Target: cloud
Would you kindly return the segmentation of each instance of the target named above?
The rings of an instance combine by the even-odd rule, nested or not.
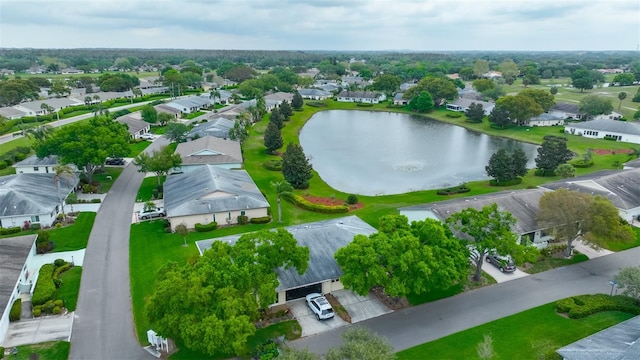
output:
[[[634,49],[640,41],[640,3],[636,0],[583,1],[573,0],[546,0],[526,1],[504,0],[349,0],[94,0],[90,1],[74,0],[45,1],[41,0],[1,0],[0,5],[0,47],[134,47],[303,50],[319,49],[334,50],[369,50],[392,49],[437,50],[572,50]]]

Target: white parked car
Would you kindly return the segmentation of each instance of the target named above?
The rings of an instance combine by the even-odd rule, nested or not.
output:
[[[335,314],[329,302],[322,294],[317,293],[314,293],[306,295],[306,300],[307,304],[318,320],[321,320],[333,318]]]
[[[155,138],[155,136],[153,134],[149,133],[145,133],[139,136],[141,137],[138,138],[145,140],[154,140]]]
[[[166,216],[166,213],[164,208],[154,208],[149,210],[145,211],[145,209],[141,209],[138,213],[138,219],[142,220],[149,219]]]

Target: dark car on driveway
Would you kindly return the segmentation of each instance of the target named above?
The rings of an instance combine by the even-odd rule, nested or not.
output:
[[[513,272],[516,270],[516,266],[513,260],[510,256],[506,256],[495,253],[490,253],[486,258],[486,262],[492,264],[498,268],[502,272]]]
[[[125,160],[122,158],[108,158],[105,162],[106,165],[125,165]]]

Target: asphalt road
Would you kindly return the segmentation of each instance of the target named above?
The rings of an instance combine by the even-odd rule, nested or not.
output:
[[[511,281],[475,290],[450,298],[402,310],[358,323],[358,326],[363,326],[389,339],[395,350],[399,351],[461,331],[494,320],[570,296],[589,293],[611,293],[610,279],[623,267],[640,265],[640,247],[601,257],[578,264],[553,270]],[[288,343],[297,348],[307,348],[314,353],[323,354],[331,347],[339,346],[341,342],[340,335],[349,327],[345,327],[328,332],[308,337]]]
[[[71,349],[69,359],[73,360],[88,359],[122,360],[129,359],[154,359],[142,348],[137,340],[132,316],[129,269],[129,241],[132,211],[138,189],[144,177],[144,173],[139,173],[134,165],[128,164],[115,182],[97,214],[86,250],[78,304],[76,309],[71,339]],[[169,143],[162,136],[145,150],[151,151]]]

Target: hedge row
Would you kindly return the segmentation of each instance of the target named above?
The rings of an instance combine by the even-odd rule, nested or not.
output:
[[[54,268],[54,264],[44,264],[40,269],[38,278],[32,298],[32,305],[41,305],[45,303],[50,300],[52,300],[56,292],[56,287],[52,278]]]
[[[207,232],[215,230],[217,228],[217,224],[216,222],[212,222],[207,224],[196,223],[194,226],[195,230],[198,232]]]
[[[581,160],[577,160],[570,163],[573,167],[578,168],[588,168],[593,166],[594,165],[594,161],[593,160],[585,162],[586,161]]]
[[[307,200],[301,196],[294,194],[290,192],[285,192],[281,194],[281,197],[290,202],[306,210],[317,212],[330,214],[339,213],[345,213],[349,211],[348,206],[344,205],[326,206],[328,205],[315,204]]]
[[[270,222],[271,221],[271,217],[269,216],[264,216],[266,217],[261,217],[251,218],[249,221],[250,223],[255,224],[265,224]]]
[[[637,315],[640,315],[640,307],[636,299],[621,295],[611,296],[604,294],[596,294],[594,295],[581,295],[561,300],[556,303],[556,311],[560,313],[567,313],[569,318],[576,319],[585,317],[603,311],[619,311]]]
[[[465,193],[470,191],[470,188],[469,188],[464,185],[460,185],[462,186],[458,186],[445,189],[437,190],[437,195],[452,195],[461,193]]]
[[[271,159],[264,162],[264,166],[267,170],[274,171],[281,171],[282,169],[282,160],[280,159]]]
[[[16,321],[20,320],[21,316],[21,299],[16,299],[13,304],[10,311],[10,321]]]
[[[490,183],[491,186],[508,186],[517,185],[522,183],[522,178],[517,178],[509,181],[505,181],[499,182],[496,180],[495,179],[491,179],[489,183]]]
[[[6,235],[13,234],[17,233],[21,231],[21,228],[18,226],[14,227],[6,228],[0,228],[0,235]]]

